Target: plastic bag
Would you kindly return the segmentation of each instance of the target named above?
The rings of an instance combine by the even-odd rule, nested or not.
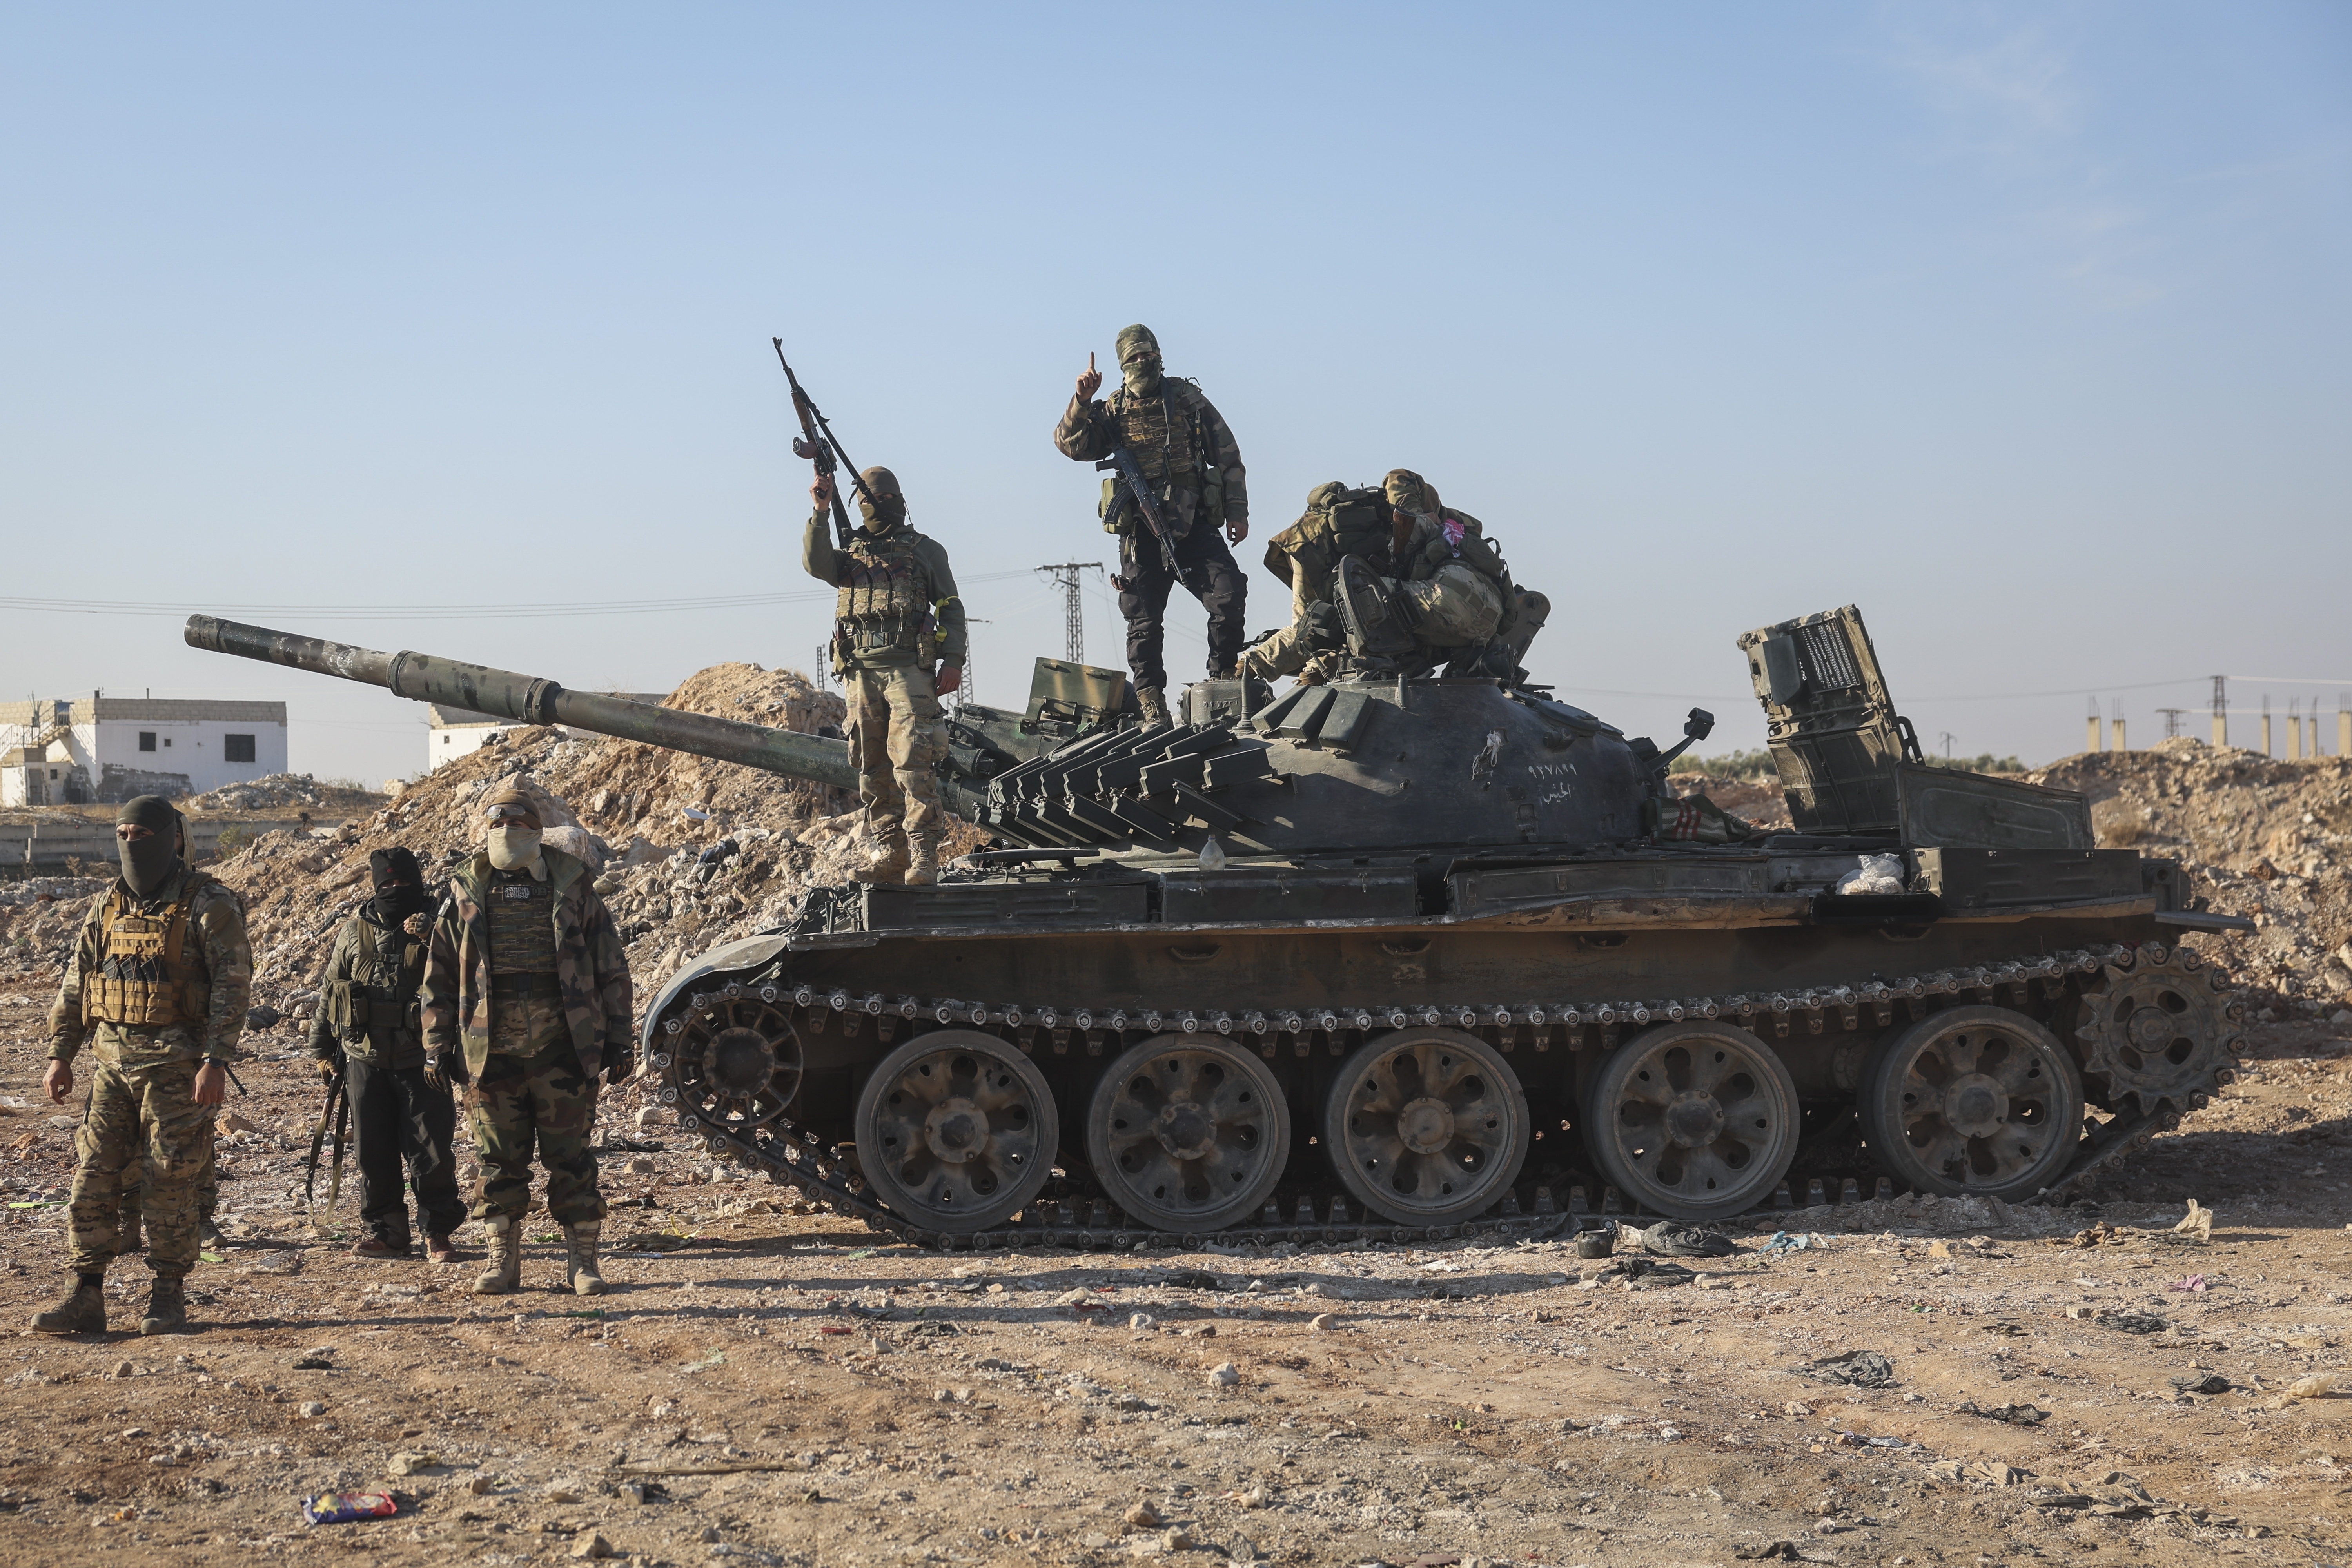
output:
[[[1834,892],[1840,895],[1899,895],[1906,891],[1903,859],[1897,855],[1860,856],[1858,869],[1845,874],[1836,882]]]

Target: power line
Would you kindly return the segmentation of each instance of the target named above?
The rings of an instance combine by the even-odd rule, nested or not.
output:
[[[1065,599],[1065,623],[1066,657],[1070,663],[1082,665],[1087,662],[1082,598],[1084,573],[1102,571],[1103,563],[1068,563],[1037,566],[1034,571],[1047,576],[1061,591]]]

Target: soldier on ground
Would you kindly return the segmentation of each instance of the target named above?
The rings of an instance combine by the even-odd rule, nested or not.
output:
[[[426,1068],[419,997],[432,922],[423,874],[412,851],[396,847],[373,852],[370,866],[375,896],[345,921],[333,943],[308,1044],[324,1082],[343,1079],[362,1181],[363,1235],[352,1250],[362,1257],[406,1258],[413,1250],[403,1163],[414,1190],[428,1256],[436,1264],[457,1258],[452,1234],[466,1217],[451,1152],[456,1113],[446,1072]]]
[[[186,1326],[184,1279],[199,1257],[195,1188],[211,1162],[215,1107],[222,1102],[249,1000],[252,962],[242,908],[234,891],[186,864],[179,814],[160,796],[145,795],[121,805],[117,823],[121,873],[113,888],[94,900],[49,1018],[53,1046],[43,1088],[54,1103],[63,1104],[75,1088],[71,1064],[87,1043],[96,1059],[89,1098],[76,1142],[79,1162],[69,1205],[68,1234],[75,1288],[61,1305],[32,1319],[37,1332],[101,1332],[105,1326],[103,1269],[119,1250],[122,1178],[135,1165],[141,1172],[152,1288],[140,1331],[154,1335]]]
[[[892,471],[877,466],[862,472],[858,506],[862,521],[846,550],[836,547],[827,527],[835,479],[821,473],[812,489],[814,509],[804,531],[803,559],[805,571],[839,590],[833,649],[835,664],[847,682],[853,745],[872,851],[857,879],[877,883],[934,884],[947,817],[935,771],[948,744],[939,699],[959,689],[968,646],[966,618],[944,547],[908,525],[904,496]]]
[[[603,1205],[591,1137],[600,1073],[616,1088],[635,1072],[631,980],[618,932],[583,862],[542,844],[539,807],[524,791],[509,785],[488,802],[484,848],[457,868],[431,930],[421,1005],[425,1077],[468,1083],[466,1110],[483,1170],[473,1214],[485,1226],[490,1261],[471,1289],[478,1294],[508,1294],[520,1288],[520,1220],[528,1209],[533,1146],[547,1172],[546,1207],[567,1238],[567,1285],[581,1296],[604,1293],[598,1258]]]
[[[1230,676],[1244,646],[1246,584],[1227,545],[1242,543],[1249,532],[1245,470],[1230,428],[1193,381],[1164,375],[1158,342],[1149,329],[1138,323],[1123,329],[1116,340],[1123,383],[1106,401],[1092,402],[1103,378],[1091,361],[1054,434],[1056,449],[1076,461],[1101,461],[1121,447],[1131,453],[1150,486],[1168,530],[1183,585],[1208,611],[1209,674]],[[1137,507],[1129,505],[1118,522],[1122,566],[1114,582],[1128,626],[1128,658],[1146,723],[1167,723],[1163,618],[1175,581]],[[1106,510],[1113,496],[1117,475],[1105,487]]]
[[[1293,624],[1261,640],[1242,657],[1243,673],[1266,679],[1293,674],[1310,683],[1326,679],[1344,662],[1407,669],[1444,666],[1448,674],[1517,678],[1518,661],[1549,616],[1547,597],[1517,588],[1477,518],[1442,504],[1433,485],[1411,470],[1396,469],[1377,489],[1351,489],[1334,481],[1311,491],[1307,514],[1268,543],[1266,566],[1293,587]]]

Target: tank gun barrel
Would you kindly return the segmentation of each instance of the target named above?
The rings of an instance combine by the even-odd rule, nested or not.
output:
[[[564,726],[724,761],[835,787],[856,789],[858,778],[846,742],[566,689],[553,680],[413,651],[385,652],[200,615],[189,617],[184,636],[189,646],[385,688],[402,697],[488,713],[527,724]]]

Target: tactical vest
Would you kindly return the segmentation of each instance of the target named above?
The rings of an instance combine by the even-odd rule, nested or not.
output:
[[[542,882],[526,876],[511,880],[494,875],[486,889],[491,966],[493,974],[554,973],[558,968],[551,900],[554,896],[551,881]]]
[[[425,966],[425,948],[402,931],[394,931],[394,956],[387,961],[379,947],[375,925],[360,916],[354,975],[330,983],[320,1003],[330,1025],[348,1045],[365,1041],[372,1049],[390,1055],[421,1040],[421,1017],[416,994]]]
[[[861,530],[848,546],[837,598],[836,625],[838,639],[849,656],[897,651],[922,660],[936,653],[929,577],[916,552],[916,535],[902,523],[879,540]]]
[[[201,1023],[208,1017],[209,975],[188,940],[193,903],[200,891],[215,885],[212,879],[192,871],[184,875],[181,892],[170,908],[154,916],[139,912],[121,886],[110,893],[100,917],[98,972],[84,978],[81,1000],[83,1021],[154,1027]]]

